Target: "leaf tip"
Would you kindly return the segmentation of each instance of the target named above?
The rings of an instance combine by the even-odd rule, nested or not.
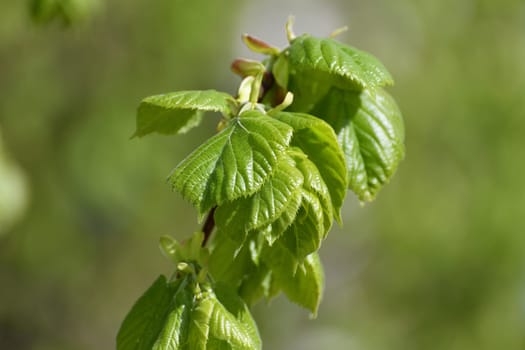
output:
[[[349,30],[348,26],[345,25],[345,26],[338,28],[333,31],[332,32],[329,36],[330,38],[334,38],[340,35],[345,32]]]

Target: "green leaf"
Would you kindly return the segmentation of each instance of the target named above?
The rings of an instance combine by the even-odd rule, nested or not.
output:
[[[148,97],[142,101],[138,108],[136,126],[136,131],[133,137],[141,137],[154,132],[162,134],[180,134],[188,131],[199,124],[204,111],[211,111],[220,112],[225,115],[230,115],[235,112],[231,109],[236,107],[236,101],[228,94],[212,90],[204,91],[182,91]]]
[[[323,292],[324,280],[324,275],[321,263],[317,253],[309,254],[300,264],[288,249],[279,242],[270,247],[265,247],[265,253],[261,256],[262,262],[244,278],[239,289],[239,294],[248,305],[252,305],[264,297],[268,301],[281,291],[285,293],[288,299],[310,310],[315,317]]]
[[[264,184],[258,192],[247,198],[241,198],[232,202],[228,202],[216,209],[215,216],[215,220],[218,228],[229,233],[232,238],[242,242],[247,231],[254,230],[271,224],[279,218],[288,207],[290,198],[296,197],[299,193],[303,182],[303,175],[295,166],[294,160],[289,156],[285,155],[278,162],[272,175]]]
[[[303,263],[299,266],[294,274],[290,270],[281,268],[277,265],[272,267],[272,272],[276,283],[279,287],[285,293],[289,300],[298,304],[308,309],[315,316],[323,294],[324,278],[324,274],[320,259],[317,253],[312,253],[305,258]]]
[[[272,288],[271,276],[267,276],[270,271],[265,265],[259,262],[260,251],[264,245],[264,237],[257,236],[257,232],[253,232],[253,236],[240,245],[232,241],[225,232],[216,231],[214,241],[215,245],[211,255],[209,265],[210,273],[214,280],[230,286],[239,290],[239,294],[248,305],[253,305],[264,296],[268,299],[274,296],[279,291]]]
[[[310,196],[313,195],[315,200],[319,201],[320,208],[315,210],[315,212],[320,218],[319,224],[323,231],[322,237],[324,238],[328,232],[332,224],[333,208],[329,189],[316,165],[308,158],[297,155],[296,160],[297,168],[301,171],[305,179],[303,189],[303,207],[305,200],[309,201]]]
[[[260,233],[263,235],[267,242],[271,245],[283,234],[294,221],[296,217],[302,202],[303,192],[302,187],[299,191],[293,192],[289,198],[286,207],[278,218],[266,227],[260,229]]]
[[[290,126],[266,115],[258,111],[247,111],[237,118],[230,121],[226,128],[203,144],[178,165],[169,179],[173,187],[177,190],[196,207],[201,217],[212,207],[243,197],[250,196],[260,189],[272,173],[277,163],[289,145],[293,131]]]
[[[166,318],[164,324],[163,328],[158,337],[152,349],[153,350],[181,349],[185,343],[188,336],[189,328],[191,324],[190,319],[193,306],[193,294],[189,289],[184,282],[180,282],[180,283],[174,298],[173,308]]]
[[[295,215],[289,217],[294,219],[290,223],[287,217],[284,224],[277,220],[272,227],[260,232],[265,236],[270,247],[264,251],[267,256],[269,251],[272,257],[266,257],[264,261],[270,260],[279,261],[282,266],[287,266],[294,271],[297,266],[309,254],[319,249],[322,241],[326,236],[332,224],[333,209],[328,188],[315,164],[299,151],[294,149],[297,169],[303,174],[304,180],[301,192],[300,204]],[[274,228],[280,229],[274,232]],[[280,231],[284,227],[284,232]],[[282,252],[283,248],[287,252]]]
[[[261,348],[261,343],[259,333],[256,325],[246,304],[229,285],[222,283],[216,283],[214,286],[214,291],[217,298],[227,311],[232,315],[243,325],[243,328],[250,339],[250,343],[254,346],[253,349]]]
[[[347,183],[345,157],[337,140],[337,136],[331,126],[321,119],[304,113],[298,113],[280,112],[272,115],[277,119],[291,125],[294,129],[294,135],[291,144],[301,149],[314,164],[318,168],[319,172],[329,191],[336,219],[341,223],[340,212],[346,193]]]
[[[186,275],[171,283],[167,283],[164,276],[159,277],[155,282],[137,302],[124,321],[117,337],[117,350],[149,350],[240,349],[252,350],[262,348],[256,325],[252,318],[246,305],[233,289],[224,284],[218,283],[213,285],[206,283],[197,285],[192,275]]]
[[[215,280],[224,282],[236,287],[238,286],[245,275],[250,272],[254,267],[251,257],[248,245],[243,245],[243,242],[235,241],[231,239],[229,233],[219,230],[214,233],[214,247],[210,256],[209,263],[210,274],[212,275]]]
[[[217,290],[221,294],[225,305],[220,301],[211,288],[207,288],[202,292],[192,313],[192,325],[189,331],[188,342],[192,350],[222,349],[241,350],[255,350],[261,348],[261,343],[254,322],[245,305],[239,297],[232,293],[227,293]]]
[[[284,54],[288,56],[289,69],[291,75],[306,79],[319,80],[345,89],[358,90],[377,87],[394,83],[392,77],[380,61],[371,54],[343,44],[332,38],[315,38],[306,34],[294,39]]]
[[[330,225],[326,223],[323,205],[316,193],[304,190],[301,207],[294,221],[277,241],[285,246],[299,262],[309,254],[319,249],[322,241],[329,229]]]
[[[285,55],[279,55],[275,60],[272,67],[272,73],[276,81],[279,86],[285,89],[288,87],[288,78],[289,74],[288,61]]]
[[[338,139],[345,156],[348,169],[348,187],[357,194],[360,200],[367,201],[373,200],[378,192],[389,180],[395,172],[399,163],[404,158],[404,128],[402,116],[395,102],[389,94],[382,89],[378,89],[372,93],[366,90],[360,93],[345,91],[333,88],[315,107],[311,113],[319,116],[331,124],[338,135]]]
[[[264,297],[268,300],[272,297],[271,293],[272,287],[272,275],[271,270],[266,267],[266,265],[261,263],[254,270],[254,271],[247,275],[243,280],[239,289],[239,294],[245,302],[249,305],[253,305],[257,302]]]
[[[144,294],[140,297],[126,317],[122,324],[117,336],[117,350],[151,350],[156,340],[163,328],[165,320],[170,311],[173,296],[176,290],[176,286],[168,284],[165,277],[161,275]]]

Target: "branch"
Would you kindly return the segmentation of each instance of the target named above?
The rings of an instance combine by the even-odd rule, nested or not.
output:
[[[216,208],[217,207],[213,207],[208,214],[206,219],[202,228],[202,232],[204,233],[204,238],[202,243],[202,247],[204,247],[209,239],[212,233],[215,226],[214,215]]]

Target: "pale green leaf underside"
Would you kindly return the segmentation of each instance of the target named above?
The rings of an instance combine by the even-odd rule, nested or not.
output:
[[[361,200],[368,201],[374,199],[377,193],[389,180],[395,172],[399,163],[404,156],[404,127],[401,113],[395,102],[389,94],[382,89],[378,89],[372,93],[365,91],[358,93],[333,88],[318,104],[312,112],[321,117],[333,126],[338,135],[338,139],[345,156],[348,169],[348,184],[350,189],[356,193]]]
[[[272,269],[272,273],[274,281],[285,294],[289,300],[298,304],[311,311],[314,316],[315,316],[322,297],[324,284],[324,274],[321,262],[317,253],[312,253],[305,258],[302,264],[298,266],[297,270],[294,275],[292,271],[286,270],[274,265]]]
[[[136,131],[133,136],[140,137],[155,132],[168,135],[184,133],[199,124],[204,111],[213,111],[228,115],[232,113],[232,108],[236,103],[231,95],[213,90],[206,90],[204,91],[182,91],[152,96],[148,97],[141,102],[138,109],[136,124]]]
[[[352,47],[343,44],[332,38],[317,38],[307,35],[303,35],[293,40],[286,52],[284,53],[288,55],[289,69],[291,74],[305,75],[312,74],[325,74],[327,79],[331,80],[342,88],[355,89],[359,90],[392,84],[393,80],[390,74],[379,60],[370,54]],[[343,79],[336,79],[339,77]]]
[[[288,125],[257,111],[249,111],[230,121],[226,128],[203,144],[179,164],[169,178],[172,185],[178,191],[197,208],[201,216],[214,206],[243,197],[251,195],[259,190],[272,173],[275,166],[288,147],[292,136],[293,129]]]
[[[212,275],[230,285],[237,285],[240,281],[239,294],[248,305],[252,305],[264,298],[269,301],[282,290],[290,300],[309,310],[315,315],[323,292],[323,283],[324,276],[321,264],[317,253],[309,254],[299,262],[296,257],[280,240],[270,247],[266,243],[257,265],[250,261],[248,251],[253,239],[249,239],[244,244],[235,259],[232,267],[237,272],[233,272],[230,268],[222,269],[222,273]],[[210,267],[220,264],[219,260],[210,261]],[[234,254],[232,246],[229,254]],[[229,259],[223,255],[222,259]]]

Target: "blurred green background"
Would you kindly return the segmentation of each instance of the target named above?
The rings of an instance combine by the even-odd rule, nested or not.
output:
[[[132,141],[136,105],[144,96],[176,90],[214,88],[234,93],[239,80],[228,71],[231,60],[240,55],[251,56],[241,47],[240,34],[246,31],[281,46],[285,45],[284,23],[289,13],[297,15],[296,30],[322,36],[347,23],[350,29],[339,39],[376,54],[396,77],[396,86],[390,90],[404,112],[407,134],[407,156],[393,180],[374,203],[361,207],[352,194],[344,207],[344,227],[333,229],[321,251],[326,271],[326,290],[317,321],[310,321],[307,312],[281,298],[254,308],[266,349],[452,350],[525,349],[525,45],[525,2],[521,0],[398,0],[249,1],[233,0],[173,0],[123,1],[69,0],[74,25],[65,28],[61,19],[45,24],[47,13],[35,22],[30,19],[28,1],[2,1],[0,12],[0,349],[112,349],[118,326],[133,302],[160,273],[170,273],[171,267],[158,251],[157,238],[166,233],[182,238],[198,228],[195,211],[165,184],[166,175],[189,152],[213,132],[218,119],[210,114],[203,127],[181,137],[152,136]]]

